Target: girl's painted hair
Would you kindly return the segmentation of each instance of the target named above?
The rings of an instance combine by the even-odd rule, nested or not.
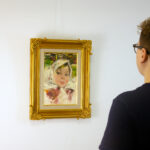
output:
[[[58,67],[56,71],[59,69],[64,68],[64,67],[68,66],[69,70],[69,75],[71,72],[71,71],[70,67],[68,63],[66,63],[64,64],[59,67]]]

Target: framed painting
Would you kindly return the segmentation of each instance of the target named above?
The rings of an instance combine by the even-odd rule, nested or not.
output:
[[[56,118],[90,118],[91,114],[90,99],[89,100],[90,92],[90,59],[92,42],[89,40],[66,40],[48,39],[32,38],[30,41],[30,119],[33,120],[45,119]]]

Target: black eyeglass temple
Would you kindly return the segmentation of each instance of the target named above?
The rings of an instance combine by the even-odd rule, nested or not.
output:
[[[138,46],[137,44],[133,44],[133,47],[136,48],[144,48],[143,46]],[[148,51],[149,50],[145,48],[146,50],[147,54],[150,54],[150,52]]]

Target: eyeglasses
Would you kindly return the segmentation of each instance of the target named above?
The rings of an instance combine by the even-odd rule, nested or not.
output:
[[[140,49],[144,48],[143,46],[138,46],[137,44],[133,44],[134,52],[137,53],[137,50]],[[146,54],[150,54],[150,53],[145,47],[146,52],[148,53]]]

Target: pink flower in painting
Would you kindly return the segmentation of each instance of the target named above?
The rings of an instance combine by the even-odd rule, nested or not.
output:
[[[68,94],[68,98],[71,102],[72,98],[72,97],[74,90],[70,89],[66,89],[66,93]]]

